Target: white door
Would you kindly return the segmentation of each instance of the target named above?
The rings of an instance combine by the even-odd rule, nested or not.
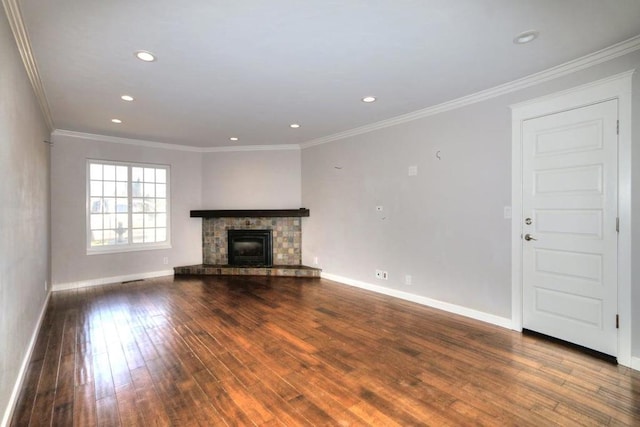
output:
[[[523,255],[523,327],[617,357],[617,194],[618,184],[617,99],[524,121],[522,129],[523,213],[522,235]]]

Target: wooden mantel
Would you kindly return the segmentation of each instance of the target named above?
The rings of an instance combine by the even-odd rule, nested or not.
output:
[[[309,217],[310,213],[309,209],[303,208],[298,209],[277,209],[255,210],[190,210],[190,217],[195,218],[212,218],[235,217],[235,218],[242,217]]]

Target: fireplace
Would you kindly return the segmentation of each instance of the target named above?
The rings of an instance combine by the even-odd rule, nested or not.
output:
[[[228,242],[228,261],[229,265],[242,266],[264,266],[268,267],[272,266],[272,230],[268,229],[261,230],[245,229],[239,230],[228,230],[227,238]]]

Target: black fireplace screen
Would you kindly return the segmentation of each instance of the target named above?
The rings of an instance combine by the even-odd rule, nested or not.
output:
[[[248,266],[272,266],[272,230],[228,230],[228,259],[229,265]]]

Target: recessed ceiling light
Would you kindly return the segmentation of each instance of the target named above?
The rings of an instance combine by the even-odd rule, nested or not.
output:
[[[122,94],[121,99],[125,101],[129,101],[129,102],[134,100],[134,98],[132,96],[128,95],[123,95]]]
[[[237,141],[240,139],[237,137],[230,137],[229,139],[232,141]]]
[[[361,101],[367,103],[371,103],[376,101],[376,97],[370,96],[366,96],[361,99]]]
[[[294,123],[289,125],[291,126],[289,127],[296,129],[296,128],[300,128],[300,124]]]
[[[135,52],[135,56],[139,59],[146,62],[152,62],[156,60],[156,59],[155,55],[150,52],[142,50],[140,51]]]
[[[539,36],[539,32],[535,30],[528,30],[530,31],[526,31],[519,34],[513,39],[513,43],[518,44],[525,44],[530,42],[534,40]]]
[[[122,122],[122,120],[115,118],[110,120],[112,121],[112,122],[117,124],[121,124]]]

